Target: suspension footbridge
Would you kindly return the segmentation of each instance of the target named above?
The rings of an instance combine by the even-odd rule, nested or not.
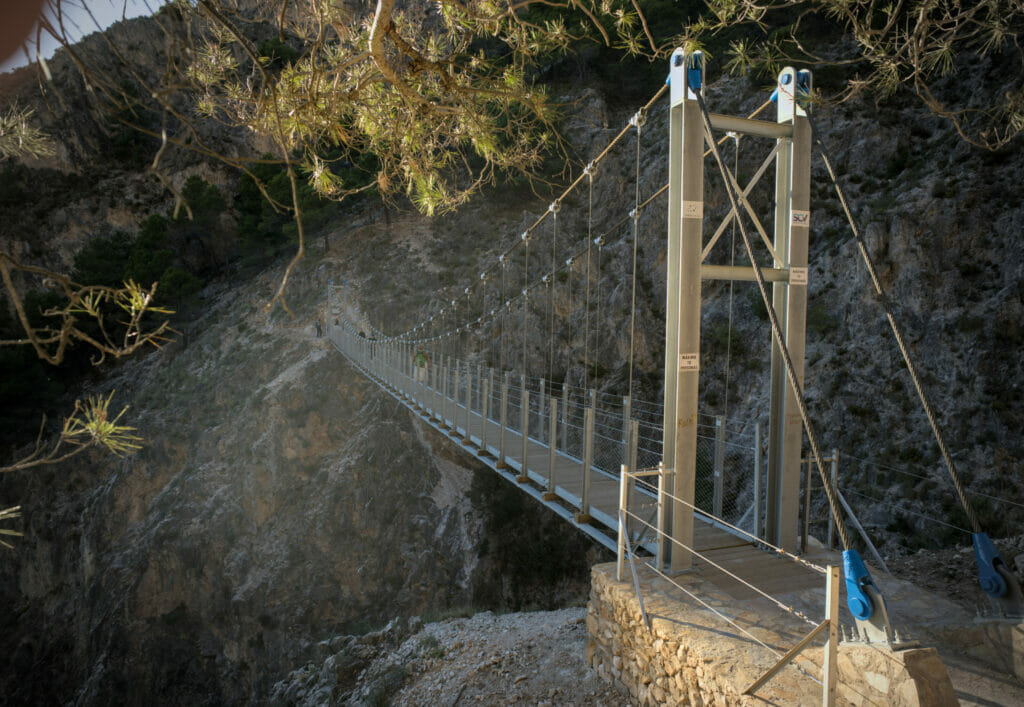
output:
[[[821,135],[810,114],[811,74],[786,67],[780,74],[772,98],[746,118],[711,113],[706,102],[703,57],[678,50],[672,57],[668,84],[645,105],[546,210],[453,299],[441,301],[405,332],[385,331],[369,322],[343,287],[328,287],[329,339],[357,368],[435,429],[466,448],[496,472],[618,555],[620,575],[640,560],[670,582],[699,562],[738,598],[761,596],[792,612],[776,595],[828,582],[826,620],[816,623],[805,641],[825,630],[831,646],[836,642],[838,579],[814,552],[809,531],[814,483],[828,512],[828,546],[836,540],[841,548],[846,606],[862,640],[898,648],[884,597],[855,546],[866,548],[877,567],[885,566],[855,513],[837,478],[839,452],[825,456],[803,393],[811,212],[811,158],[816,151],[824,164],[952,482],[952,492],[969,522],[980,587],[1001,616],[1021,616],[1023,602],[1018,582],[985,533],[952,458]],[[770,327],[770,406],[767,430],[758,423],[739,423],[698,411],[703,282],[738,282],[755,284]],[[638,247],[641,215],[656,203],[667,212],[665,346],[662,401],[645,401],[636,394]],[[615,233],[626,242],[631,261],[629,316],[618,329],[628,334],[628,364],[622,393],[614,396],[598,385],[600,363],[592,356],[602,340],[602,253]],[[636,138],[635,189],[628,213],[615,225],[592,222],[593,184],[612,149],[632,133]],[[640,136],[651,109],[668,97],[668,183],[648,196],[640,195]],[[723,145],[742,136],[766,145],[764,157],[745,185],[725,159]],[[726,194],[728,210],[710,235],[705,234],[707,164]],[[581,375],[554,374],[567,329],[582,329]],[[563,205],[572,200],[588,204],[585,239],[558,238]],[[765,208],[752,203],[757,184],[775,166],[771,230],[761,224]],[[556,287],[571,288],[578,275],[576,294],[583,304],[573,316],[556,313]],[[732,235],[728,262],[720,262],[726,233]],[[756,117],[774,103],[775,121]]]

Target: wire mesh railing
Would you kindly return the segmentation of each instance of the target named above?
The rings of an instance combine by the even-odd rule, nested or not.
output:
[[[374,342],[342,326],[333,326],[329,334],[339,349],[440,427],[463,442],[481,446],[481,453],[495,453],[524,479],[554,479],[556,462],[572,479],[564,483],[565,498],[579,499],[578,513],[591,516],[590,491],[596,475],[614,480],[622,466],[655,465],[662,457],[663,422],[659,403],[633,399],[509,371],[498,371],[481,363],[397,342]],[[758,456],[741,424],[730,424],[721,417],[701,415],[698,420],[698,456],[696,486],[698,507],[728,522],[740,522],[758,496],[753,481],[761,476],[754,467]]]

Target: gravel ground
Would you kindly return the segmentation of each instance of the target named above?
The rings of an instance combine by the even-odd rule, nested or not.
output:
[[[479,613],[470,618],[452,619],[427,625],[418,633],[407,639],[394,653],[380,656],[366,672],[366,676],[387,674],[389,666],[401,665],[408,671],[399,690],[390,696],[389,704],[402,705],[556,705],[607,706],[628,704],[628,697],[601,679],[584,664],[583,653],[586,630],[584,607],[554,611],[496,615],[490,612]],[[368,683],[360,697],[368,697]]]

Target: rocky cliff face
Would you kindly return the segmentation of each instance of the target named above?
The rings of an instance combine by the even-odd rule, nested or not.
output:
[[[415,615],[456,606],[553,606],[585,596],[592,547],[418,424],[405,409],[350,368],[325,339],[313,339],[309,317],[296,323],[280,313],[268,317],[260,308],[277,270],[242,288],[223,286],[207,291],[207,313],[189,335],[161,351],[123,365],[108,382],[133,409],[132,420],[147,441],[145,449],[124,460],[103,458],[4,481],[3,496],[23,502],[26,537],[16,552],[0,555],[0,587],[6,607],[2,631],[7,640],[0,690],[15,703],[145,701],[160,695],[175,702],[220,703],[264,697],[274,679],[304,660],[312,644],[336,632],[363,632],[396,615]],[[300,272],[291,305],[310,314],[325,286],[328,264]]]

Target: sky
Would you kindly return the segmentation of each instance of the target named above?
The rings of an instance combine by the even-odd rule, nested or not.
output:
[[[73,41],[104,28],[121,19],[153,14],[164,2],[164,0],[60,0],[64,21],[64,25]],[[20,49],[0,66],[0,72],[6,72],[28,63],[24,50]],[[51,58],[60,44],[44,31],[40,54],[47,59]],[[35,46],[35,29],[30,36],[31,45],[29,51],[34,61],[36,53]],[[46,10],[52,18],[55,0],[47,0]]]

